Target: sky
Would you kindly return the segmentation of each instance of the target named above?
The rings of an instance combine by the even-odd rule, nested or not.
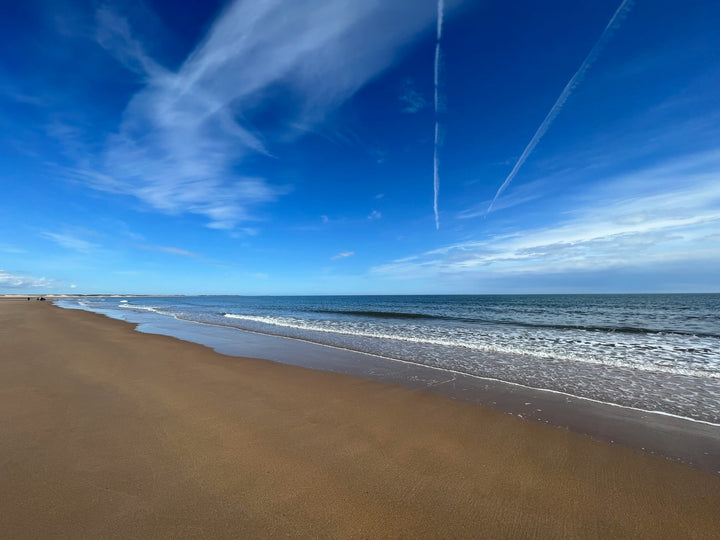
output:
[[[31,0],[3,3],[0,48],[0,294],[460,294],[720,292],[720,3],[715,0],[585,0],[393,0],[204,0]]]

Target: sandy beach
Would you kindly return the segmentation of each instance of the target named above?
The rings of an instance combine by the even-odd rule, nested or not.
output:
[[[0,298],[0,537],[325,537],[348,538],[420,537],[471,538],[720,538],[720,476],[665,459],[445,397],[360,378],[251,359],[224,356],[204,347],[169,337],[137,333],[130,324],[86,312],[59,309],[47,302]]]

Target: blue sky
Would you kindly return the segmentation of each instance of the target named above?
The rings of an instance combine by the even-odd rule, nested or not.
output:
[[[5,3],[0,24],[0,293],[311,294],[416,293],[720,292],[720,4],[715,1],[575,1],[385,0],[142,1],[31,0]]]

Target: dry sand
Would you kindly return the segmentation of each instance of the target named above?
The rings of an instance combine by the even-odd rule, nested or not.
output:
[[[293,537],[598,538],[720,538],[720,476],[551,427],[525,421],[467,403],[371,381],[263,361],[222,356],[204,347],[162,336],[139,334],[131,325],[86,312],[62,310],[44,302],[0,299],[0,537]]]

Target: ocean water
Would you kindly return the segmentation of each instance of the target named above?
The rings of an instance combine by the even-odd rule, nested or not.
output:
[[[89,297],[62,300],[59,305],[102,312],[124,318],[133,313],[161,318],[169,317],[277,336],[283,336],[477,376],[484,377],[626,406],[720,424],[720,294],[661,294],[653,295],[536,295],[256,297],[234,296],[166,297]]]

